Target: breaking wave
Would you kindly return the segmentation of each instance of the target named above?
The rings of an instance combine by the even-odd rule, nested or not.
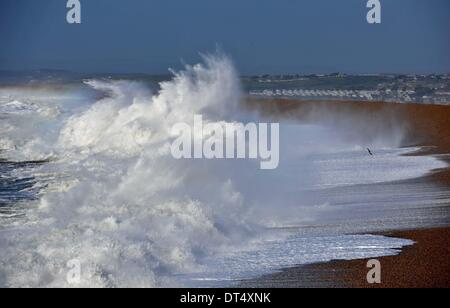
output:
[[[355,162],[355,144],[337,145],[336,133],[324,132],[313,127],[288,126],[282,138],[296,141],[288,144],[279,170],[264,175],[255,162],[239,161],[174,160],[170,154],[171,128],[177,122],[192,122],[194,114],[202,114],[204,121],[243,121],[255,115],[241,115],[238,108],[241,98],[240,80],[230,60],[220,55],[204,56],[204,63],[186,67],[182,72],[175,72],[172,80],[160,83],[160,89],[156,94],[140,81],[88,80],[85,85],[108,95],[80,107],[66,101],[40,100],[36,103],[13,101],[0,106],[0,111],[8,115],[8,121],[2,121],[0,145],[9,157],[18,160],[49,160],[46,164],[36,166],[30,173],[41,186],[39,197],[27,211],[26,219],[0,229],[0,286],[68,287],[67,277],[67,261],[78,260],[82,267],[81,287],[154,287],[175,286],[180,283],[173,274],[201,272],[205,260],[231,248],[238,249],[261,237],[268,226],[282,225],[287,218],[311,219],[311,211],[301,207],[297,188],[302,186],[312,188],[354,183],[353,173],[348,174],[348,178],[337,180],[338,166],[329,173],[317,173],[316,167],[324,172],[341,161],[335,157],[327,162],[323,156],[316,166],[310,164],[310,153],[329,151],[309,141],[327,139],[331,145],[347,154],[341,160],[348,166]],[[365,176],[364,183],[419,176],[427,172],[429,167],[416,164],[413,157],[408,157],[406,163],[411,168],[408,174],[392,172],[386,176],[378,170],[375,177]],[[396,155],[386,152],[383,157],[388,161]],[[299,144],[307,145],[309,150],[303,153]],[[436,160],[429,160],[432,166],[440,165]]]
[[[210,120],[231,116],[240,99],[239,79],[229,60],[224,57],[206,56],[204,64],[186,67],[184,71],[176,73],[172,81],[162,83],[159,94],[153,94],[139,82],[90,80],[86,82],[90,87],[110,94],[80,114],[75,114],[66,119],[58,134],[50,136],[32,134],[36,139],[20,145],[20,151],[38,158],[52,156],[58,159],[42,168],[42,172],[62,172],[66,175],[53,180],[43,194],[34,211],[28,212],[29,222],[21,227],[21,234],[1,235],[1,283],[11,286],[67,286],[66,275],[62,270],[70,259],[78,259],[83,266],[84,286],[162,286],[174,283],[162,278],[167,274],[198,269],[198,258],[239,238],[250,231],[244,221],[243,199],[231,180],[221,176],[221,165],[215,173],[213,167],[187,161],[176,161],[170,156],[171,126],[180,121],[190,122],[195,114],[202,114]],[[26,110],[22,104],[15,102],[2,106],[2,110],[9,111]],[[192,181],[203,187],[189,187]]]

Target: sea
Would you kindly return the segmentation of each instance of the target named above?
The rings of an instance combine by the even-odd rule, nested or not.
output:
[[[420,228],[448,225],[450,219],[446,207],[450,201],[450,189],[423,179],[437,170],[449,167],[440,157],[412,155],[421,149],[403,144],[405,132],[401,126],[391,131],[357,138],[351,125],[330,126],[325,123],[306,123],[280,119],[280,164],[276,170],[260,170],[258,160],[176,160],[171,156],[170,144],[174,137],[171,128],[178,122],[190,123],[197,113],[210,123],[232,122],[243,123],[263,121],[259,115],[244,110],[239,106],[244,97],[347,98],[377,100],[379,95],[393,95],[392,92],[374,92],[367,86],[356,89],[357,77],[336,81],[341,75],[280,78],[241,78],[232,62],[223,55],[208,55],[199,63],[175,72],[170,76],[80,74],[46,71],[19,74],[4,73],[0,79],[0,287],[213,287],[236,286],[242,281],[290,267],[334,260],[347,260],[395,255],[404,247],[414,245],[413,241],[376,235],[381,231]],[[74,261],[79,264],[80,280],[69,279]],[[404,89],[395,94],[405,98],[405,102],[416,94]],[[326,79],[327,89],[314,87]],[[441,83],[448,86],[446,79],[436,79]],[[411,76],[400,80],[409,84]]]

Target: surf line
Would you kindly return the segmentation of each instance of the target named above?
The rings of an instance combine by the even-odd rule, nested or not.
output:
[[[172,156],[176,159],[249,159],[260,160],[260,170],[272,170],[278,168],[280,159],[280,144],[279,123],[250,123],[246,124],[240,123],[216,122],[204,123],[202,115],[195,115],[193,125],[183,122],[178,123],[173,126],[171,131],[171,135],[174,139],[171,145],[171,150]]]

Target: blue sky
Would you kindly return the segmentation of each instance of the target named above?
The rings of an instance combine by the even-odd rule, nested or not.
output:
[[[141,0],[81,0],[83,24],[79,25],[66,24],[66,0],[0,0],[0,68],[17,70],[47,68],[72,70],[83,72],[122,72],[166,73],[169,67],[177,69],[184,62],[191,63],[199,60],[199,52],[214,51],[217,45],[232,57],[241,74],[282,73],[320,73],[340,71],[350,73],[418,73],[450,72],[450,0],[382,0],[382,25],[369,25],[366,21],[366,0]]]

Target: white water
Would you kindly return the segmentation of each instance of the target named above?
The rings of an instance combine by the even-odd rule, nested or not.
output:
[[[217,257],[204,260],[206,268],[203,272],[179,276],[187,286],[215,287],[238,284],[243,278],[251,278],[270,273],[278,269],[287,268],[298,265],[327,262],[333,260],[349,260],[394,255],[398,253],[397,249],[413,244],[407,240],[388,238],[382,236],[362,235],[304,236],[292,235],[281,240],[275,239],[253,244],[246,249],[238,252],[228,251]]]
[[[0,108],[0,147],[13,160],[38,160],[52,158],[51,162],[31,171],[44,188],[39,200],[26,208],[27,219],[5,224],[0,231],[0,286],[69,286],[66,280],[68,260],[78,259],[82,266],[81,286],[87,287],[196,285],[199,279],[238,279],[263,273],[285,266],[344,258],[369,257],[396,253],[395,249],[412,243],[407,241],[368,236],[348,236],[336,231],[305,236],[295,232],[276,232],[267,227],[319,225],[331,217],[352,217],[343,206],[334,206],[335,198],[327,195],[327,189],[408,179],[422,176],[446,165],[435,158],[401,156],[412,149],[398,149],[401,132],[394,135],[379,136],[364,143],[348,140],[348,129],[285,123],[281,126],[281,157],[279,169],[271,172],[259,170],[257,161],[231,160],[225,161],[175,160],[170,156],[171,126],[178,122],[192,122],[194,114],[202,114],[205,121],[240,121],[259,120],[255,115],[242,114],[238,108],[241,95],[239,80],[231,62],[223,56],[207,56],[204,64],[189,67],[175,75],[173,81],[162,83],[160,93],[153,93],[141,82],[89,80],[87,86],[111,95],[95,102],[87,94],[82,104],[78,104],[80,91],[56,93],[50,89],[41,89],[35,98],[32,90],[13,92],[3,96]],[[370,157],[364,149],[368,146],[374,147],[375,157]]]

